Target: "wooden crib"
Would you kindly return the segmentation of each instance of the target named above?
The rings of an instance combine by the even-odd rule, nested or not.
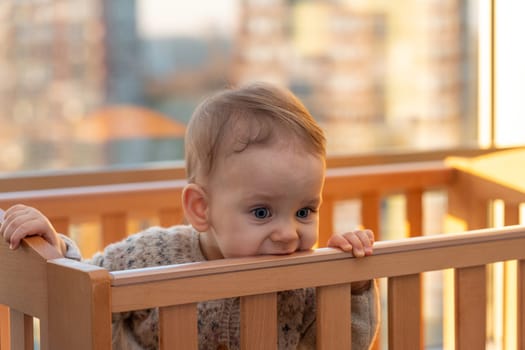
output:
[[[110,273],[95,267],[58,258],[57,252],[37,237],[25,240],[21,249],[13,252],[0,242],[0,304],[9,305],[10,311],[0,305],[0,349],[33,349],[33,316],[40,320],[38,331],[42,350],[109,349],[111,313],[153,307],[160,307],[161,345],[163,349],[191,349],[197,347],[196,324],[196,303],[201,300],[238,296],[242,298],[242,344],[244,349],[275,349],[277,333],[276,324],[275,295],[277,291],[303,287],[318,287],[318,349],[348,349],[351,340],[347,331],[349,323],[349,288],[352,281],[375,277],[387,282],[387,299],[382,306],[388,313],[381,325],[389,331],[382,333],[381,342],[390,349],[422,349],[424,340],[422,273],[453,268],[453,340],[456,349],[485,349],[488,334],[486,322],[490,315],[486,302],[492,291],[485,287],[491,276],[492,262],[515,260],[515,268],[509,270],[516,308],[506,308],[516,333],[515,348],[525,350],[525,321],[524,283],[525,228],[515,225],[520,222],[520,209],[525,201],[525,149],[473,159],[455,159],[441,162],[329,169],[323,195],[320,247],[334,228],[333,216],[336,201],[357,198],[361,204],[361,222],[378,235],[374,255],[365,259],[353,259],[347,254],[324,248],[311,252],[282,257],[260,257]],[[69,232],[72,225],[88,216],[100,218],[102,246],[124,237],[129,219],[135,212],[154,211],[161,225],[177,224],[181,217],[180,204],[172,199],[179,196],[184,181],[157,181],[111,185],[92,184],[87,186],[31,191],[3,192],[0,198],[0,209],[20,202],[38,207],[48,216],[60,232]],[[424,233],[425,193],[437,190],[447,193],[447,215],[462,223],[456,233],[383,241],[380,222],[382,198],[393,193],[400,193],[405,197],[406,235],[416,236]],[[496,199],[504,202],[504,221],[496,225],[489,212]],[[485,229],[497,225],[508,225],[498,229]],[[6,189],[14,184],[8,181]]]
[[[317,287],[317,319],[318,349],[350,349],[350,283],[357,280],[386,277],[388,282],[388,349],[421,349],[421,272],[454,268],[455,349],[486,349],[486,265],[497,261],[518,260],[517,283],[518,306],[516,312],[518,349],[524,349],[525,325],[525,227],[515,226],[499,229],[477,230],[458,234],[409,238],[393,241],[378,242],[373,256],[356,260],[348,254],[327,248],[285,256],[268,256],[234,259],[114,272],[58,257],[57,252],[39,237],[27,238],[19,251],[10,251],[4,242],[0,243],[0,280],[0,302],[10,307],[10,331],[1,323],[1,349],[33,349],[33,316],[40,320],[40,341],[42,350],[92,349],[111,349],[111,313],[158,307],[160,314],[160,349],[197,349],[196,303],[203,300],[233,297],[241,297],[241,349],[276,349],[277,329],[276,291],[307,287]]]

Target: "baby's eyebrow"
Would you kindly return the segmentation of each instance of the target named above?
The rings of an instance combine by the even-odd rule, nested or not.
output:
[[[322,198],[320,197],[316,197],[318,198],[314,198],[306,202],[305,203],[309,206],[316,207],[316,208],[320,206],[322,202]]]
[[[252,193],[244,195],[244,199],[250,201],[263,201],[261,202],[269,201],[273,199],[275,199],[276,196],[271,194],[265,193]]]

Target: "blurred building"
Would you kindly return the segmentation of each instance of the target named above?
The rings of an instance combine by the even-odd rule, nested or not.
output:
[[[68,143],[71,133],[69,127],[73,120],[108,102],[138,102],[141,98],[139,81],[137,41],[135,26],[135,0],[94,1],[76,0],[57,0],[51,1],[29,0],[24,1],[2,0],[0,4],[0,123],[11,125],[14,129],[23,130],[23,139],[1,140],[22,149],[27,158],[22,163],[32,162],[32,168],[39,168],[38,163],[54,158],[60,164],[61,154],[67,153]]]
[[[468,69],[477,68],[466,49],[470,45],[465,16],[467,3],[457,0],[450,0],[419,2],[411,0],[401,0],[389,5],[389,34],[386,84],[387,108],[387,122],[392,125],[399,125],[409,132],[409,145],[416,148],[438,148],[454,146],[462,143],[460,129],[466,118],[474,112],[467,108],[468,101],[478,100],[469,95],[468,87],[473,85],[468,80]]]
[[[325,121],[342,119],[357,122],[382,122],[384,118],[384,108],[383,89],[384,81],[382,59],[385,53],[385,14],[377,14],[372,11],[361,11],[328,2],[305,2],[296,6],[294,38],[301,61],[311,61],[310,66],[315,65],[315,72],[310,80],[315,97],[314,101],[317,109]],[[318,22],[313,34],[311,26],[312,22]],[[301,72],[296,70],[295,75],[299,76]],[[312,17],[317,19],[312,21]]]
[[[466,96],[466,67],[468,38],[465,32],[465,5],[458,0],[450,0],[422,2],[407,0],[393,2],[348,0],[342,1],[295,1],[275,0],[269,1],[241,0],[242,8],[233,64],[234,80],[238,83],[259,79],[277,82],[290,87],[308,106],[327,131],[329,152],[340,153],[367,152],[393,144],[403,147],[429,148],[452,147],[461,143],[460,128],[466,115],[472,113],[464,105],[473,96]]]
[[[71,123],[105,104],[137,104],[146,105],[185,122],[200,99],[211,91],[228,85],[263,80],[290,87],[305,103],[325,129],[328,137],[328,152],[348,154],[398,148],[411,149],[453,147],[465,143],[461,128],[475,130],[477,56],[475,51],[477,36],[465,15],[472,12],[471,1],[448,0],[428,1],[402,0],[239,0],[237,32],[228,37],[212,29],[190,36],[178,33],[163,38],[139,38],[137,32],[137,10],[135,0],[23,0],[0,0],[0,123],[10,126],[9,133],[3,132],[0,147],[10,150],[8,160],[0,160],[0,170],[30,162],[32,169],[68,166]],[[471,130],[468,140],[477,139]]]
[[[233,79],[238,85],[255,80],[262,80],[285,86],[288,85],[288,70],[291,64],[289,48],[288,19],[289,5],[287,0],[241,0],[240,4],[238,32],[234,42]]]
[[[141,81],[144,75],[143,69],[142,50],[142,45],[137,33],[137,23],[136,0],[116,0],[106,1],[102,0],[101,3],[103,7],[103,22],[106,29],[105,42],[105,50],[106,56],[105,60],[106,68],[106,103],[111,104],[119,103],[138,104],[142,103],[144,99],[143,85]]]

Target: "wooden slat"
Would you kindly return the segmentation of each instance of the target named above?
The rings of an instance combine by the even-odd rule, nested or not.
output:
[[[277,293],[263,294],[241,297],[240,303],[241,309],[241,350],[266,350],[277,349]]]
[[[419,236],[423,234],[423,190],[419,188],[411,190],[406,193],[406,207],[407,219],[409,226],[409,237]]]
[[[160,350],[179,349],[198,350],[197,313],[197,304],[195,303],[164,307],[159,309]]]
[[[351,289],[350,284],[335,285],[317,288],[317,316],[316,320],[317,332],[317,350],[324,350],[351,349]]]
[[[49,324],[48,320],[44,319],[39,319],[39,342],[40,350],[51,350],[53,349],[49,347]]]
[[[461,268],[455,270],[455,336],[456,350],[484,350],[486,347],[486,317],[487,311],[486,266],[477,266],[473,267]]]
[[[361,196],[361,211],[362,223],[364,227],[373,231],[375,236],[375,240],[378,241],[381,239],[380,224],[380,203],[381,197],[379,193],[375,192],[365,193],[365,194]]]
[[[388,278],[388,349],[393,350],[414,350],[423,349],[424,342],[423,340],[422,315],[421,278],[419,274],[415,274],[397,277]]]
[[[497,197],[490,197],[482,196],[484,182],[480,182],[479,178],[469,174],[464,173],[457,171],[455,180],[448,189],[448,213],[453,217],[462,221],[464,225],[464,230],[473,230],[488,227],[488,205],[489,201]]]
[[[334,232],[334,217],[335,201],[329,196],[323,196],[323,202],[320,208],[319,217],[319,235],[317,245],[319,247],[327,247],[327,242],[330,237]]]
[[[121,240],[126,237],[127,229],[127,218],[125,213],[107,213],[102,216],[102,241],[104,247],[110,244]]]
[[[467,222],[467,230],[474,230],[489,227],[489,201],[484,200],[482,199],[470,198],[469,209],[469,218]]]
[[[0,350],[6,350],[10,349],[10,340],[9,333],[10,335],[9,322],[9,309],[8,307],[4,305],[0,305]]]
[[[165,227],[170,227],[174,225],[182,224],[183,222],[183,214],[181,209],[179,208],[165,208],[160,210],[158,216],[159,216],[159,220],[160,226]]]
[[[504,216],[504,225],[507,226],[514,225],[518,225],[520,222],[520,209],[519,205],[510,203],[505,203]]]
[[[32,316],[27,315],[23,315],[24,329],[24,341],[25,349],[29,350],[33,350],[34,348],[34,320]]]
[[[22,313],[18,311],[11,309],[10,312],[10,323],[11,329],[10,334],[11,342],[11,346],[13,349],[28,350],[33,350],[33,318]]]
[[[110,278],[107,270],[68,259],[62,258],[48,262],[49,314],[48,333],[49,349],[102,350],[111,350],[111,309]]]
[[[376,242],[380,240],[382,235],[380,222],[381,218],[381,192],[378,192],[381,187],[377,187],[371,192],[365,192],[361,197],[361,221],[364,227],[364,228],[372,230]],[[379,350],[383,341],[380,334],[378,334],[372,347],[371,350]]]
[[[503,269],[502,285],[496,282],[495,281],[493,287],[492,293],[496,293],[496,289],[502,291],[501,298],[502,306],[503,308],[501,329],[502,335],[502,349],[516,349],[517,345],[517,339],[516,335],[517,329],[517,293],[518,289],[517,282],[517,261],[513,260],[514,261],[506,261],[501,264]],[[494,328],[500,326],[496,321],[488,324],[488,332],[491,331],[490,327]],[[498,298],[494,295],[494,303],[498,303]],[[486,316],[491,319],[490,313]],[[496,267],[494,265],[494,272],[496,272]],[[497,308],[494,306],[493,310]]]
[[[68,217],[51,217],[49,219],[56,231],[65,235],[69,235],[70,223],[70,221]]]
[[[518,350],[525,350],[525,259],[523,259],[518,261],[517,268],[517,325],[517,340]]]

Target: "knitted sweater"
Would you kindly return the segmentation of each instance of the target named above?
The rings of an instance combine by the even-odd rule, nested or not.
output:
[[[109,245],[103,252],[98,253],[90,260],[84,261],[113,271],[202,261],[206,260],[200,248],[198,232],[191,227],[179,225],[168,228],[153,227],[131,236],[120,242]],[[315,349],[315,288],[307,288],[278,293],[278,350],[305,349]],[[198,303],[198,333],[200,350],[224,349],[239,350],[240,326],[240,307],[239,298],[232,298]],[[149,350],[158,348],[158,309],[113,314],[113,350]],[[376,287],[374,283],[370,289],[359,295],[351,295],[352,323],[352,349],[368,349],[376,333],[378,321],[378,300]],[[80,259],[79,249],[69,240],[65,239],[68,247],[67,258]]]

